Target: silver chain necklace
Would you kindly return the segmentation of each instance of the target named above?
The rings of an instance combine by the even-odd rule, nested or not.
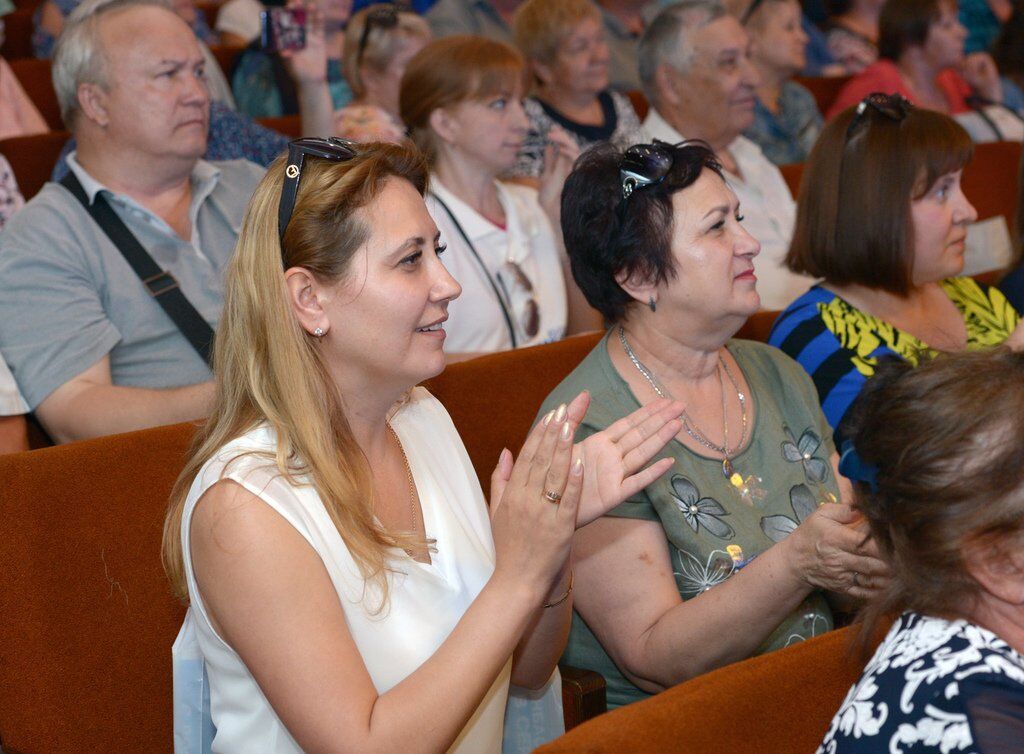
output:
[[[723,472],[726,477],[731,477],[734,471],[731,461],[732,454],[743,446],[746,438],[748,424],[745,394],[740,390],[736,380],[724,359],[719,355],[719,362],[716,371],[722,392],[723,414],[723,445],[718,445],[710,441],[707,437],[696,425],[684,409],[681,416],[684,429],[690,437],[712,451],[724,455]],[[722,373],[724,371],[735,391],[741,407],[742,430],[740,440],[730,453],[728,445],[727,401]],[[639,360],[626,339],[624,328],[620,324],[618,333],[620,342],[625,352],[638,371],[648,382],[659,397],[668,398],[673,397],[657,383],[652,372]]]

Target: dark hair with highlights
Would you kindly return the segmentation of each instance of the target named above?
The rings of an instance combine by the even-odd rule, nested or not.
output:
[[[619,322],[634,299],[615,282],[618,275],[633,276],[662,283],[675,275],[671,246],[674,217],[672,195],[692,185],[706,168],[722,178],[722,169],[709,145],[699,141],[690,141],[669,147],[673,153],[673,166],[659,184],[636,189],[626,201],[623,197],[620,167],[624,151],[608,143],[589,149],[578,159],[563,188],[561,207],[561,225],[574,279],[591,306],[601,312],[607,322]],[[629,204],[619,209],[624,200]]]
[[[965,551],[971,548],[1018,548],[1024,531],[1024,355],[1003,347],[981,352],[963,352],[939,355],[917,367],[898,359],[882,363],[855,403],[846,430],[863,462],[877,466],[876,492],[865,482],[855,482],[856,506],[865,515],[882,557],[891,569],[892,579],[887,589],[864,609],[862,639],[872,636],[884,617],[906,610],[953,619],[967,617],[981,588],[965,567]]]

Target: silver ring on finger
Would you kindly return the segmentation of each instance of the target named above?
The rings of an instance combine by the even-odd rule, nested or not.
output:
[[[562,498],[562,494],[550,490],[544,492],[543,495],[546,500],[553,504],[558,505]]]

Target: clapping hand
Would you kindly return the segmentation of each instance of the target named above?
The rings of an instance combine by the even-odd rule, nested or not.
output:
[[[548,130],[542,171],[539,178],[538,199],[542,207],[556,229],[560,227],[560,216],[561,194],[564,183],[580,153],[579,146],[571,136],[561,127],[554,125]]]
[[[616,506],[639,492],[667,472],[674,462],[672,458],[664,458],[646,466],[682,428],[680,417],[684,406],[678,400],[658,399],[637,410],[577,444],[576,451],[584,466],[583,486],[577,520],[577,529],[600,517]],[[589,394],[584,393],[569,406],[569,419],[581,422],[589,404]]]

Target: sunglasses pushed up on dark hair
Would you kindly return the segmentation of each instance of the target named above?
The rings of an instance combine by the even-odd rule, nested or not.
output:
[[[846,131],[846,141],[848,142],[859,125],[863,122],[870,123],[870,113],[876,113],[881,115],[893,122],[900,122],[906,118],[913,106],[906,98],[899,94],[887,94],[879,92],[873,92],[860,101]]]
[[[306,137],[291,141],[288,146],[288,154],[278,212],[279,232],[279,239],[282,243],[285,233],[294,211],[295,203],[305,161],[307,157],[315,157],[337,162],[352,160],[358,153],[354,142],[335,137],[325,138]]]
[[[635,190],[649,187],[661,183],[672,169],[674,162],[672,145],[656,140],[652,143],[633,145],[626,150],[621,159],[619,168],[623,200],[628,199]]]

